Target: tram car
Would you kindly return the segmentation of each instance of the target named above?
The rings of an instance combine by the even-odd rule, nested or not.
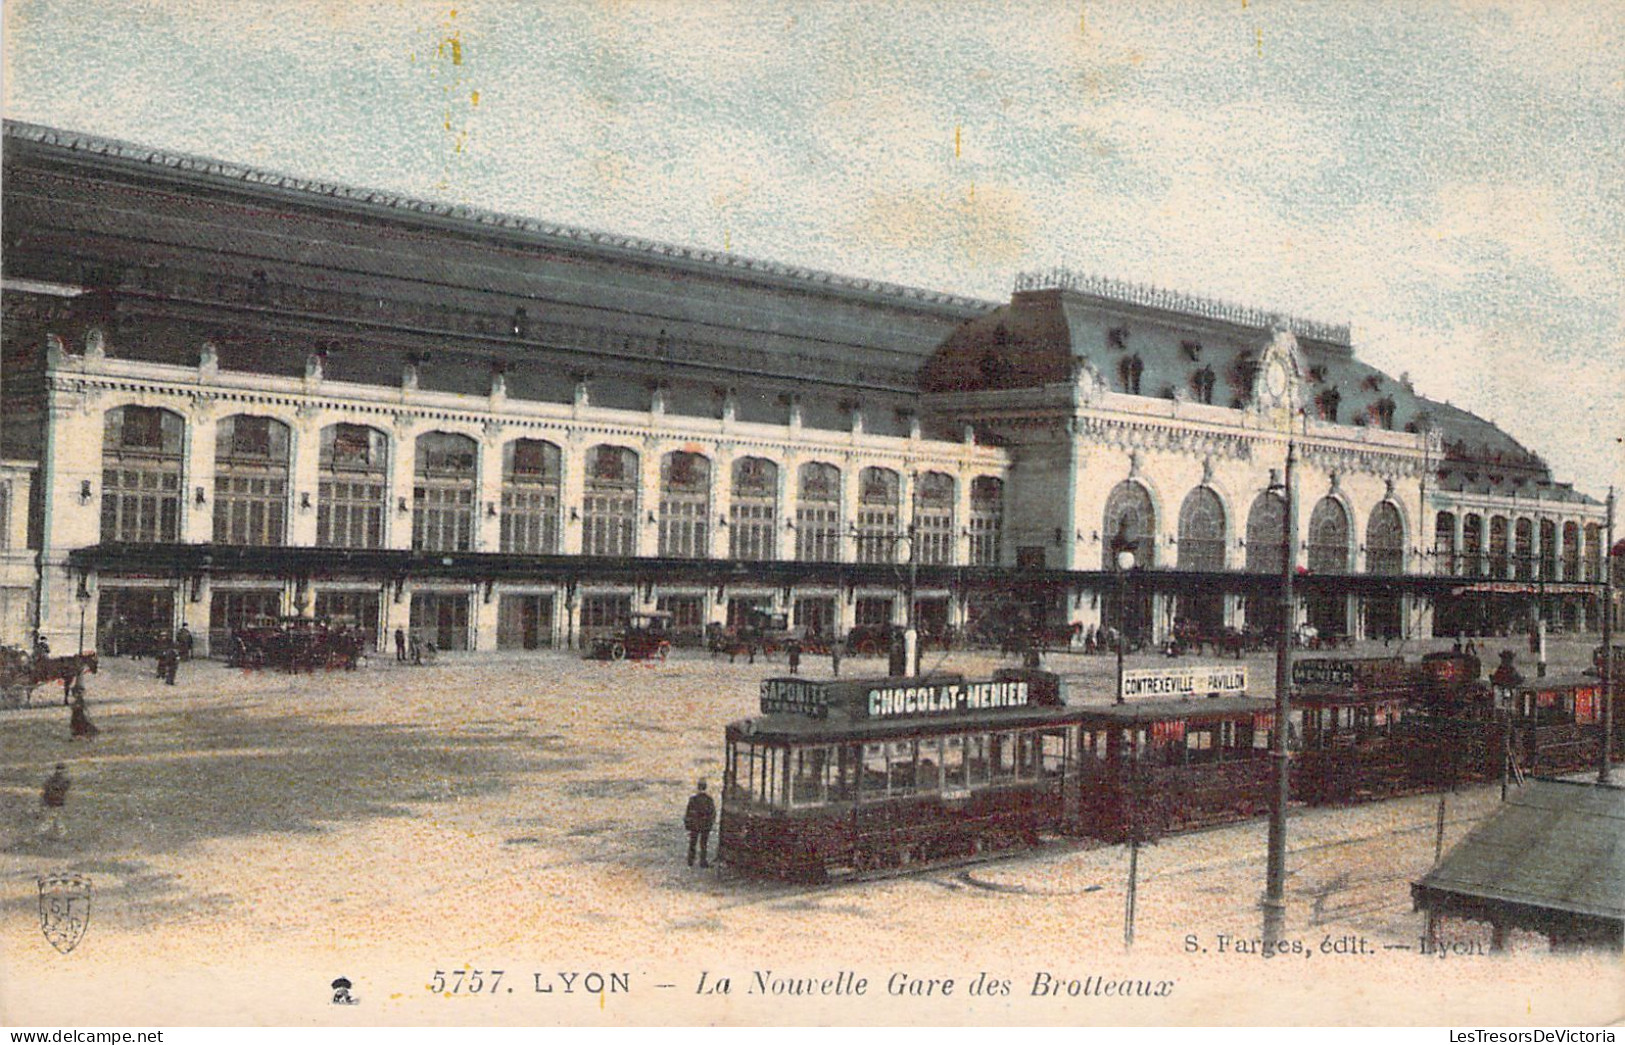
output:
[[[762,682],[760,716],[727,726],[718,860],[742,872],[813,882],[972,857],[1037,844],[1046,836],[1075,835],[1111,840],[1148,837],[1255,816],[1268,806],[1270,704],[1245,697],[1158,700],[1094,707],[1064,705],[1058,676],[1037,671],[1004,671],[983,682],[949,676],[821,681],[780,677]]]
[[[1165,699],[1076,709],[1079,769],[1065,798],[1078,806],[1068,810],[1062,825],[1064,831],[1114,842],[1135,839],[1144,841],[1199,828],[1247,820],[1269,811],[1273,768],[1270,756],[1275,718],[1273,703],[1244,696],[1212,696],[1205,698]]]
[[[1426,742],[1410,713],[1428,678],[1397,656],[1347,659],[1307,658],[1295,661],[1292,668],[1294,720],[1298,731],[1298,750],[1292,763],[1292,796],[1310,805],[1342,805],[1414,793],[1438,786],[1438,761],[1434,745]]]

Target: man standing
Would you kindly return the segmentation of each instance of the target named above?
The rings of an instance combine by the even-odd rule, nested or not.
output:
[[[842,641],[838,634],[831,637],[830,646],[830,652],[832,664],[832,672],[835,677],[839,677],[840,673],[842,653]]]
[[[65,763],[57,763],[54,772],[46,781],[41,791],[42,815],[40,833],[61,839],[65,835],[63,820],[66,796],[71,786]]]
[[[688,833],[688,865],[693,866],[695,861],[696,845],[698,849],[700,867],[705,868],[709,866],[707,854],[709,836],[716,818],[716,808],[713,800],[707,793],[707,781],[701,778],[697,783],[697,791],[688,801],[684,818],[684,826]]]
[[[407,648],[406,637],[403,629],[398,627],[394,633],[394,640],[396,651],[396,656],[397,662],[403,663],[407,661]]]
[[[799,640],[791,640],[787,647],[787,656],[789,672],[793,676],[799,674],[799,669],[801,658],[802,648]]]

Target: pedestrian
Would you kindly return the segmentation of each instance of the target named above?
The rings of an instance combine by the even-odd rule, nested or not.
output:
[[[800,642],[793,639],[787,646],[787,657],[790,675],[798,675],[802,651]]]
[[[715,822],[716,812],[715,803],[707,792],[707,781],[701,778],[697,783],[697,792],[689,798],[684,817],[684,826],[688,833],[688,864],[693,867],[697,846],[699,855],[699,867],[709,867],[707,852],[709,835]]]
[[[410,663],[414,665],[418,665],[422,663],[422,650],[416,634],[409,637],[408,643]]]
[[[71,784],[65,763],[57,763],[54,772],[46,781],[41,792],[41,811],[40,834],[47,834],[59,839],[65,836],[64,819],[65,801]]]
[[[754,665],[757,653],[757,643],[753,640],[747,644],[748,663]]]
[[[175,686],[180,656],[178,648],[171,642],[160,653],[157,661],[158,675],[170,686]]]
[[[832,665],[832,672],[834,677],[840,677],[842,653],[842,643],[838,635],[832,637],[830,644],[830,650]]]
[[[36,633],[33,652],[36,659],[51,657],[51,647],[43,634]]]
[[[85,689],[82,681],[75,680],[72,691],[73,696],[70,714],[70,740],[76,740],[81,738],[92,739],[99,734],[99,729],[88,718],[85,700]]]
[[[397,662],[404,663],[407,661],[407,643],[405,634],[403,629],[398,627],[394,633],[394,640],[396,651],[396,656]]]
[[[176,636],[180,660],[191,661],[194,645],[194,638],[187,625],[184,621]]]

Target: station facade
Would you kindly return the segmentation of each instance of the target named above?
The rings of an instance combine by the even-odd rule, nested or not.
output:
[[[129,635],[189,626],[205,649],[260,616],[313,615],[354,621],[382,648],[398,628],[452,650],[578,645],[636,610],[666,610],[680,631],[741,624],[759,610],[825,634],[907,620],[932,633],[1021,614],[1050,627],[1121,625],[1143,636],[1268,626],[1276,619],[1286,454],[1293,446],[1300,618],[1325,634],[1409,636],[1519,626],[1533,608],[1563,628],[1597,625],[1603,511],[1500,430],[1355,360],[1347,329],[1063,272],[1023,275],[1008,303],[976,300],[289,177],[33,125],[7,122],[0,446],[0,620],[5,640],[114,651]]]

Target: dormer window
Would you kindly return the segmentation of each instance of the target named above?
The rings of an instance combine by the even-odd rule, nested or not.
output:
[[[1371,416],[1375,423],[1386,429],[1392,430],[1396,405],[1394,400],[1390,397],[1384,397],[1371,405]]]
[[[1196,361],[1201,358],[1203,347],[1200,342],[1193,340],[1183,340],[1181,343],[1182,350],[1190,361]]]
[[[1213,401],[1213,395],[1216,383],[1216,375],[1211,365],[1194,372],[1192,379],[1192,386],[1197,400],[1202,403],[1211,405]]]
[[[1126,393],[1136,395],[1141,394],[1141,380],[1145,364],[1137,354],[1121,360],[1119,370],[1123,389]]]
[[[1328,388],[1316,399],[1320,419],[1332,423],[1338,423],[1338,414],[1341,398],[1340,393],[1334,388]]]
[[[1376,374],[1371,374],[1366,377],[1364,381],[1364,387],[1372,391],[1379,391],[1382,387],[1382,378]]]
[[[1121,351],[1126,349],[1129,333],[1127,327],[1114,327],[1107,332],[1107,342],[1109,347],[1114,350]]]
[[[1317,383],[1325,382],[1327,374],[1325,366],[1317,364],[1309,368],[1308,375],[1312,382]]]

